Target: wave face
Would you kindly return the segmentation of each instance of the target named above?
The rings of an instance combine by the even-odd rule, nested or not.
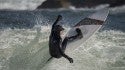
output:
[[[51,26],[55,20],[58,14],[60,14],[63,16],[63,20],[59,22],[59,23],[65,27],[66,31],[72,26],[88,15],[94,12],[95,11],[89,10],[86,11],[82,10],[60,10],[62,11],[56,10],[55,11],[49,10],[40,10],[36,11],[0,11],[0,70],[124,70],[125,68],[125,40],[125,22],[124,17],[125,19],[125,14],[123,13],[110,13],[107,20],[105,25],[95,34],[87,41],[82,45],[77,48],[73,51],[67,51],[67,54],[73,58],[75,63],[71,64],[65,59],[63,58],[58,59],[54,59],[49,62],[46,64],[47,59],[50,57],[48,49],[48,40],[51,28]]]
[[[41,3],[45,1],[46,0],[0,0],[0,9],[6,9],[19,10],[32,10],[37,9],[35,8],[41,4]]]

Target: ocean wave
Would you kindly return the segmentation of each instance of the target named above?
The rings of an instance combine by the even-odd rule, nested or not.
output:
[[[110,6],[108,5],[110,4],[101,4],[103,5],[99,5],[95,7],[89,8],[88,7],[82,8],[76,8],[73,6],[69,7],[70,9],[75,10],[97,10],[102,9]]]
[[[109,4],[101,4],[103,5],[99,5],[95,7],[90,8],[86,7],[84,8],[80,7],[82,8],[77,8],[74,6],[72,5],[68,7],[70,8],[61,8],[49,9],[50,8],[46,9],[35,9],[37,10],[41,10],[54,11],[63,11],[67,10],[78,11],[94,11],[98,10],[109,7]]]
[[[65,8],[51,9],[37,9],[40,10],[53,11],[74,11],[72,12],[81,11],[95,11],[106,8],[109,8],[111,14],[113,14],[117,13],[115,14],[120,13],[124,13],[125,11],[125,5],[116,7],[109,7],[109,4],[101,4],[103,5],[99,5],[95,7],[89,8],[88,7],[82,8],[77,8],[74,6],[70,6],[69,8]]]
[[[34,0],[36,1],[32,0],[28,1],[30,0],[4,0],[6,1],[3,0],[1,1],[0,2],[0,9],[3,10],[44,10],[42,9],[36,9],[37,7],[45,1],[47,0]],[[45,10],[52,11],[56,11],[54,10],[59,11],[69,10],[78,11],[94,11],[105,8],[109,7],[109,4],[102,4],[95,7],[91,7],[93,8],[86,7],[82,8],[81,6],[81,8],[77,8],[74,6],[72,5],[68,7],[70,8],[57,8],[59,9],[55,8],[57,9],[51,9],[47,8],[49,9],[43,9]],[[125,5],[121,6],[113,7],[110,8],[111,13],[121,13],[125,12]]]
[[[84,8],[75,8],[74,6],[70,6],[69,9],[62,8],[58,9],[59,11],[66,10],[80,11],[95,11],[106,8],[109,8],[110,11],[111,14],[113,14],[117,13],[115,14],[120,13],[124,13],[125,11],[125,5],[116,7],[111,7],[110,9],[109,6],[109,4],[101,4],[103,5],[99,5],[95,7],[91,8],[86,7]],[[48,10],[49,10],[49,9],[48,8]],[[53,10],[54,10],[54,9],[53,8]],[[56,9],[55,8],[55,10],[56,10]],[[52,10],[51,9],[51,11],[52,11]]]

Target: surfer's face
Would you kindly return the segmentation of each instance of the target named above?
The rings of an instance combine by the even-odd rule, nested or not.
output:
[[[60,31],[60,35],[63,35],[64,31]]]
[[[60,36],[63,37],[64,37],[64,30],[62,31],[60,31]]]
[[[61,26],[60,25],[56,25],[55,28],[58,32],[59,30],[59,32],[64,30],[65,29]]]

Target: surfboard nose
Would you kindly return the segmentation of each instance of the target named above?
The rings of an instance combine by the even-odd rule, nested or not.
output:
[[[93,14],[89,16],[88,17],[88,18],[93,19],[100,20],[101,21],[105,21],[109,13],[109,9],[107,8],[103,9],[102,9],[97,12],[96,12]]]

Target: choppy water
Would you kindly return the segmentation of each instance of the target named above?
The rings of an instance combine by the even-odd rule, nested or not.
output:
[[[95,11],[86,11],[80,10],[76,11],[70,10],[64,10],[60,11],[56,10],[55,11],[45,10],[40,10],[36,11],[0,11],[0,70],[125,70],[125,19],[125,13],[114,13],[110,12],[110,13],[106,22],[106,23],[101,29],[82,45],[77,48],[73,51],[69,51],[66,53],[74,59],[74,63],[70,64],[67,60],[63,58],[59,59],[54,59],[45,65],[44,65],[46,60],[50,57],[48,50],[48,37],[50,33],[51,25],[55,20],[57,15],[60,14],[63,16],[63,20],[59,22],[66,28],[66,30],[76,23],[80,21],[81,19],[94,12]]]

